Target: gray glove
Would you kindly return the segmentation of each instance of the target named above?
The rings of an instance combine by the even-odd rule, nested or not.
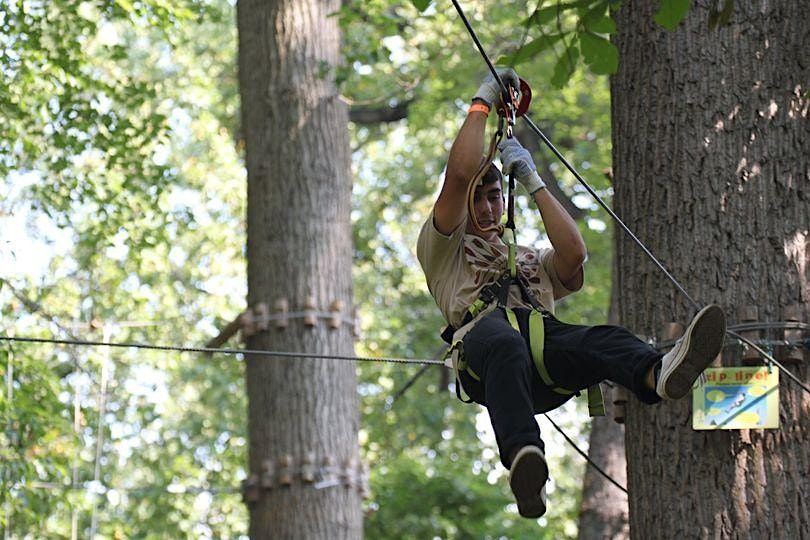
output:
[[[473,99],[480,99],[486,102],[490,108],[497,106],[501,101],[501,89],[492,73],[489,73],[480,86]],[[520,89],[520,81],[515,71],[510,68],[498,68],[496,70],[502,81],[507,87],[511,86],[517,89]]]
[[[513,173],[518,181],[525,187],[529,194],[533,194],[540,189],[545,188],[546,185],[537,172],[536,168],[529,151],[522,147],[518,140],[515,137],[502,140],[498,147],[500,152],[502,167],[502,171],[505,176],[511,173]]]

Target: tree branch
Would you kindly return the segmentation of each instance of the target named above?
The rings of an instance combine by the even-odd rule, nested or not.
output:
[[[395,122],[407,118],[408,106],[412,103],[412,99],[398,103],[393,106],[381,106],[377,107],[367,106],[350,106],[349,116],[350,122],[363,125],[374,125],[374,124]]]

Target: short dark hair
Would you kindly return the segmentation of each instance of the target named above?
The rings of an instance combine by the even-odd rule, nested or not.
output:
[[[481,181],[481,185],[485,185],[490,184],[497,182],[502,183],[503,177],[501,171],[493,164],[495,163],[490,163],[489,168],[482,178]]]

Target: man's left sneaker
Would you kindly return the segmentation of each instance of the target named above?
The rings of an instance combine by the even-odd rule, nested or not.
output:
[[[724,313],[720,307],[712,304],[705,307],[695,316],[681,338],[677,341],[671,351],[664,355],[662,359],[661,369],[656,386],[656,391],[662,399],[680,399],[688,393],[697,379],[722,350],[726,327]]]
[[[516,499],[518,510],[520,515],[527,518],[537,518],[543,515],[546,510],[545,485],[548,478],[548,468],[542,451],[538,446],[528,445],[520,449],[515,456],[510,469],[509,482]]]

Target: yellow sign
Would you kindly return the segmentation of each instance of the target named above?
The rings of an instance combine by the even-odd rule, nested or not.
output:
[[[736,367],[734,368],[708,368],[705,372],[708,382],[702,387],[693,388],[693,429],[698,430],[725,429],[766,429],[779,427],[779,370],[766,367]]]

